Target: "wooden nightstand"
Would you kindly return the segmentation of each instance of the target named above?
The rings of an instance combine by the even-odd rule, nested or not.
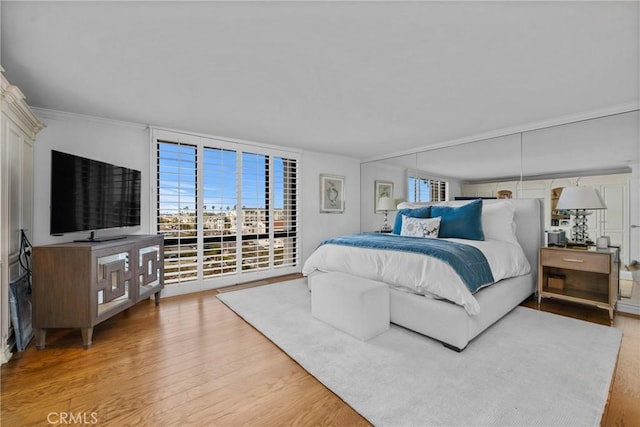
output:
[[[587,250],[571,249],[552,247],[541,247],[539,253],[538,305],[542,298],[547,297],[591,305],[608,310],[611,322],[613,323],[613,315],[617,298],[618,281],[619,277],[618,248],[599,249],[591,248]]]

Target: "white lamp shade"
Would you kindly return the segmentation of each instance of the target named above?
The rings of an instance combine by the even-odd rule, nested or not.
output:
[[[564,188],[561,194],[556,207],[557,209],[566,210],[585,210],[606,209],[606,206],[597,190],[591,187],[581,186],[577,186],[575,187],[568,187]]]
[[[378,201],[377,208],[377,210],[384,211],[395,211],[396,209],[396,204],[393,198],[387,197],[380,197]]]

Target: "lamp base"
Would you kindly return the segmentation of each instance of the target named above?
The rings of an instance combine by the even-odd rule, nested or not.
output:
[[[583,242],[571,241],[567,241],[566,246],[566,248],[571,249],[582,249],[587,250],[591,242]]]
[[[572,215],[574,215],[574,224],[571,230],[571,240],[579,244],[585,244],[589,243],[594,244],[589,239],[587,219],[586,216],[592,213],[582,209],[572,211]]]
[[[381,232],[390,232],[391,228],[388,223],[388,212],[386,209],[384,212],[384,222],[382,227],[381,228]]]

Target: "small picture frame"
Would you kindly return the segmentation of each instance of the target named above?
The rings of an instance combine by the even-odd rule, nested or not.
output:
[[[374,213],[383,213],[384,211],[377,209],[378,204],[380,197],[388,197],[393,198],[393,191],[394,183],[392,182],[375,180],[374,201]]]
[[[345,209],[345,177],[336,175],[320,174],[320,213],[343,213]]]

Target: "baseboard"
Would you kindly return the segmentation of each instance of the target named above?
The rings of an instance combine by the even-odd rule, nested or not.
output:
[[[631,271],[625,270],[620,270],[619,277],[622,280],[633,280],[632,273]]]
[[[9,347],[4,342],[2,350],[0,353],[0,364],[2,364],[6,363],[10,360],[12,356],[12,352],[11,352]]]
[[[628,303],[621,300],[618,300],[616,307],[617,312],[621,312],[635,315],[640,316],[640,306],[637,304]]]

